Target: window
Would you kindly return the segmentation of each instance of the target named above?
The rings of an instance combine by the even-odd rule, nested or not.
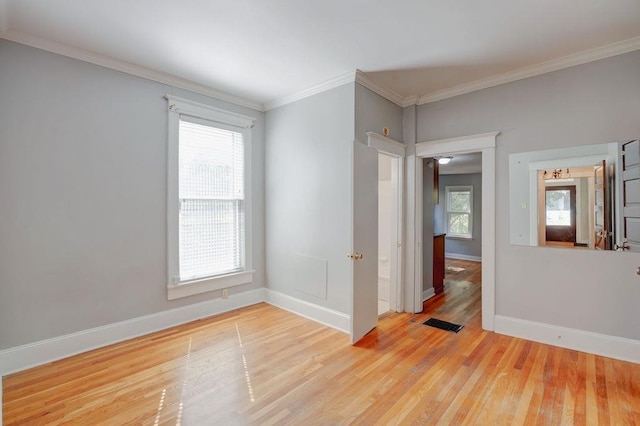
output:
[[[255,119],[171,96],[167,96],[169,104],[168,160],[169,164],[168,199],[168,298],[173,299],[251,282],[254,276],[251,269],[249,173],[250,169],[250,130]]]
[[[446,202],[446,211],[447,237],[472,239],[472,223],[473,195],[473,186],[445,186]]]

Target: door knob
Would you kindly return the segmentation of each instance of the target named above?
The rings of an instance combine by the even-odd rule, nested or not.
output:
[[[359,260],[363,258],[363,254],[359,253],[347,253],[347,257],[354,260]]]
[[[640,268],[639,266],[636,270],[636,274],[639,275],[640,275]]]

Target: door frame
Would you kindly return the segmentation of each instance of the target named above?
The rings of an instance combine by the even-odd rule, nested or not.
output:
[[[408,233],[415,238],[407,243],[407,262],[411,261],[413,265],[413,312],[422,312],[422,270],[423,246],[422,242],[423,218],[423,193],[422,164],[424,158],[439,156],[478,152],[482,152],[482,296],[482,329],[493,331],[495,327],[495,270],[496,232],[495,217],[496,207],[495,186],[496,162],[495,157],[496,139],[499,132],[486,133],[447,139],[435,140],[416,143],[415,148],[415,156],[409,156],[408,174],[407,179],[413,181],[414,193],[408,195],[414,198],[414,208],[411,216],[412,220],[407,221]],[[413,256],[409,255],[413,249]]]
[[[396,245],[396,250],[390,254],[390,309],[399,312],[403,312],[403,288],[404,244],[403,240],[404,230],[404,177],[406,146],[400,142],[378,134],[374,132],[367,132],[368,142],[368,146],[377,149],[379,153],[391,157],[391,183],[392,189],[391,210],[391,221],[395,226],[391,226],[391,243]]]

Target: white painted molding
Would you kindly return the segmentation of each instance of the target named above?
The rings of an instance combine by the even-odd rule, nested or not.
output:
[[[634,51],[640,50],[640,37],[635,37],[630,39],[559,58],[523,68],[441,90],[425,94],[419,97],[417,104],[420,105],[433,102],[488,88],[515,81],[591,62]]]
[[[481,134],[445,139],[422,142],[416,144],[416,155],[422,157],[429,157],[437,155],[473,152],[488,148],[495,148],[496,144],[496,137],[501,132],[490,132]]]
[[[247,99],[229,94],[208,86],[166,73],[161,72],[120,60],[104,55],[23,33],[12,29],[0,33],[0,38],[76,59],[132,75],[183,89],[252,109],[264,112],[264,105]]]
[[[445,258],[464,260],[478,262],[482,262],[482,257],[478,256],[474,256],[462,254],[452,253],[445,253]]]
[[[173,300],[194,295],[237,286],[253,282],[254,270],[249,270],[220,276],[207,278],[178,284],[169,284],[167,287],[167,296],[168,300]]]
[[[256,118],[201,103],[168,94],[165,97],[168,102],[167,106],[168,110],[198,118],[201,118],[242,128],[252,128],[255,124]]]
[[[263,302],[265,298],[264,287],[232,295],[227,299],[215,299],[128,320],[41,341],[0,351],[0,376],[5,375],[88,351],[175,326],[258,303]]]
[[[511,336],[565,348],[636,363],[640,363],[640,341],[579,330],[499,315],[495,315],[495,332]]]
[[[360,70],[356,70],[355,75],[355,81],[361,85],[386,99],[403,108],[415,104],[418,98],[417,96],[404,97],[401,95],[391,90],[381,86],[371,80]]]
[[[422,296],[422,302],[423,302],[435,296],[435,291],[433,287],[423,291]]]
[[[350,315],[327,308],[296,298],[271,289],[265,289],[266,295],[265,301],[272,305],[338,330],[348,334],[350,329]]]
[[[350,71],[291,95],[269,102],[264,105],[264,110],[267,111],[315,95],[351,82],[355,82],[363,86],[386,99],[401,107],[411,106],[415,104],[417,100],[417,96],[404,97],[391,90],[383,87],[373,82],[359,69],[354,71]]]
[[[352,70],[301,91],[267,103],[263,106],[265,111],[271,110],[297,101],[329,90],[355,81],[355,72]]]
[[[387,137],[385,137],[374,132],[367,132],[368,140],[368,146],[376,149],[380,152],[389,155],[393,157],[405,158],[406,147],[403,143]]]

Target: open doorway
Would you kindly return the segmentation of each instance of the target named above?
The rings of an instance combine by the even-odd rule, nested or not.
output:
[[[414,273],[413,290],[414,312],[422,312],[423,278],[427,269],[432,272],[432,261],[423,258],[423,252],[433,252],[433,247],[429,246],[429,232],[433,238],[433,228],[424,229],[423,216],[424,207],[423,202],[424,189],[423,172],[423,159],[462,154],[480,152],[482,157],[482,167],[481,188],[482,192],[481,209],[483,220],[481,226],[482,235],[481,250],[482,265],[481,276],[481,290],[482,329],[494,331],[495,325],[495,237],[496,233],[495,212],[495,154],[496,138],[499,132],[487,133],[456,138],[416,143],[415,159],[411,163],[408,174],[415,177],[414,196],[415,204],[410,202],[415,213],[410,216],[414,219],[409,222],[409,235],[415,235],[415,241],[409,241],[415,254],[409,266]]]
[[[391,261],[394,250],[394,242],[392,236],[392,229],[397,226],[392,220],[394,203],[393,202],[393,192],[392,168],[393,158],[380,152],[378,155],[378,215],[378,316],[382,315],[392,310],[395,310],[396,306],[391,304],[395,290],[395,278],[392,285],[392,269],[395,269],[395,262]],[[393,276],[397,272],[393,270]]]
[[[431,228],[432,232],[433,247],[432,276],[424,278],[424,295],[435,299],[423,305],[425,312],[438,319],[466,326],[475,317],[481,315],[482,227],[482,153],[476,152],[424,159],[423,176],[424,229]],[[431,218],[426,212],[429,208],[433,209]],[[430,178],[429,173],[433,174],[433,184],[429,184]],[[425,259],[425,263],[431,259]]]

